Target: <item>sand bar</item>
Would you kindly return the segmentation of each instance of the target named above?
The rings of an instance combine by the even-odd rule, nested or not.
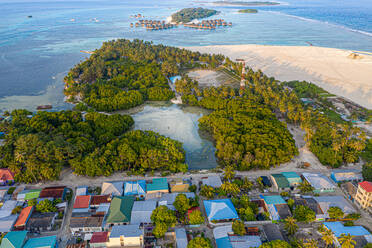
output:
[[[372,55],[364,54],[359,59],[351,59],[349,56],[353,51],[339,49],[310,46],[276,46],[254,45],[223,45],[219,46],[211,46],[187,47],[187,49],[208,53],[214,53],[223,54],[233,59],[241,58],[245,60],[247,65],[256,70],[260,69],[266,74],[282,81],[297,80],[305,80],[313,83],[336,95],[342,96],[366,108],[372,109]]]

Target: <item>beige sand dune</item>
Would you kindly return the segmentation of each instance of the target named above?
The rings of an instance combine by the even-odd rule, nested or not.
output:
[[[311,46],[276,46],[254,45],[225,45],[221,46],[213,46],[187,47],[187,49],[208,53],[214,53],[223,54],[233,59],[241,58],[245,60],[248,66],[256,70],[261,69],[264,73],[268,75],[284,81],[295,80],[305,80],[313,83],[336,95],[342,96],[358,104],[367,108],[372,109],[372,55],[362,55],[356,59],[351,58],[352,51],[331,48],[327,48]]]

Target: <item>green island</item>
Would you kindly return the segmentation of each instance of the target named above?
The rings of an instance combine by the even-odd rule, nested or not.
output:
[[[258,10],[256,9],[243,9],[238,11],[240,13],[258,13]]]
[[[281,4],[277,2],[263,1],[247,1],[249,2],[241,1],[215,1],[214,4],[223,5],[240,6],[268,6],[279,5]]]
[[[218,11],[211,9],[207,9],[199,7],[200,8],[185,8],[173,14],[172,15],[172,22],[179,23],[187,23],[195,19],[198,19],[207,18],[214,15],[219,13]]]
[[[169,100],[175,96],[168,83],[168,77],[181,74],[181,79],[175,82],[175,89],[180,96],[184,105],[195,106],[211,110],[210,114],[199,119],[199,128],[213,136],[216,149],[216,156],[220,165],[237,170],[268,169],[289,161],[299,154],[292,136],[288,129],[287,124],[299,127],[307,133],[305,139],[309,148],[318,158],[322,164],[336,168],[344,164],[357,162],[360,156],[367,158],[369,153],[363,152],[367,141],[365,133],[348,122],[337,123],[320,110],[302,102],[301,97],[314,95],[320,99],[328,92],[307,82],[281,82],[249,68],[242,74],[242,64],[233,61],[222,55],[210,55],[138,40],[119,39],[107,42],[88,59],[72,68],[65,79],[65,94],[77,104],[74,111],[45,112],[41,111],[35,114],[25,110],[16,110],[10,113],[11,121],[5,120],[0,123],[0,131],[5,133],[4,146],[0,146],[1,166],[13,169],[17,181],[34,182],[58,179],[60,172],[64,167],[71,168],[75,174],[91,176],[107,176],[117,171],[127,171],[137,174],[157,171],[186,172],[188,168],[185,162],[185,153],[180,142],[170,139],[151,131],[131,131],[134,122],[131,116],[117,114],[109,115],[94,111],[111,111],[130,108],[151,100]],[[246,86],[238,88],[227,86],[199,86],[198,82],[188,77],[186,71],[192,68],[209,69],[222,69],[233,75],[242,75]]]

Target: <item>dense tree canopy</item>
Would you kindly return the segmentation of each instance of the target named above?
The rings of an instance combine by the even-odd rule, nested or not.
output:
[[[80,100],[99,111],[113,111],[121,109],[128,109],[141,104],[146,100],[155,101],[160,101],[169,100],[174,97],[174,92],[169,88],[167,76],[175,75],[183,68],[201,67],[210,66],[215,67],[222,63],[224,56],[208,55],[177,48],[160,45],[155,45],[149,42],[145,42],[138,40],[131,41],[123,39],[104,42],[102,47],[94,52],[88,59],[72,68],[65,78],[65,93],[72,102]]]
[[[199,237],[197,237],[193,239],[188,243],[187,248],[212,248],[212,246],[211,241],[207,238]]]
[[[172,15],[172,22],[181,23],[187,23],[195,19],[207,18],[218,13],[218,11],[210,9],[207,9],[199,7],[200,8],[185,8],[173,14]]]
[[[58,179],[62,167],[71,167],[76,174],[94,176],[104,175],[108,176],[115,171],[132,170],[138,173],[157,170],[186,171],[188,166],[184,163],[185,154],[181,143],[162,136],[154,132],[134,131],[126,132],[133,126],[134,122],[130,116],[124,115],[107,115],[94,112],[88,113],[83,116],[80,112],[71,111],[49,112],[42,111],[32,116],[32,113],[25,110],[16,110],[11,113],[12,121],[1,122],[0,130],[6,132],[4,147],[0,145],[0,167],[9,167],[15,174],[16,181],[33,182]]]

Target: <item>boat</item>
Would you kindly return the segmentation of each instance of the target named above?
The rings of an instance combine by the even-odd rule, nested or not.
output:
[[[72,22],[75,22],[75,19],[73,18],[69,20]]]
[[[39,105],[41,106],[37,106],[37,110],[43,110],[48,109],[52,109],[52,105]]]
[[[31,18],[34,16],[30,15],[26,17]]]

